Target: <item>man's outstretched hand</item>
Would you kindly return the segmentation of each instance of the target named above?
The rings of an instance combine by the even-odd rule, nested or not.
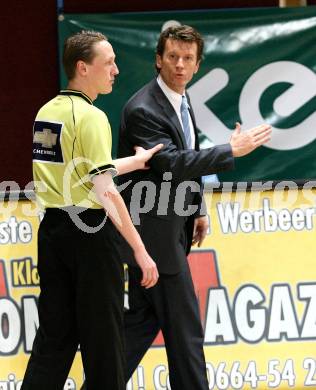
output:
[[[230,142],[232,149],[232,153],[234,157],[241,157],[246,155],[250,153],[257,148],[267,142],[271,139],[271,132],[272,130],[270,125],[264,124],[250,129],[245,131],[241,131],[241,125],[237,121],[236,127],[231,137]]]

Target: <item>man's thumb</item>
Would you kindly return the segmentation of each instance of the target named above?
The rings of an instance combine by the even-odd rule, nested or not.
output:
[[[236,122],[235,127],[235,131],[237,134],[241,133],[241,124],[238,122]]]

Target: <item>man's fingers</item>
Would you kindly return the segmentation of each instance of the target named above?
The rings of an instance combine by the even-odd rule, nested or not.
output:
[[[266,125],[263,125],[251,130],[249,134],[251,141],[252,144],[253,142],[253,147],[255,148],[262,145],[267,142],[271,139],[271,127]]]
[[[154,154],[163,148],[164,145],[161,143],[157,145],[152,148],[151,149],[152,154]]]
[[[271,134],[272,130],[271,127],[270,127],[263,129],[259,132],[254,135],[255,137],[260,136],[266,134]]]
[[[265,127],[258,129],[251,134],[255,137],[258,136],[262,134],[271,133],[272,131],[271,127],[269,126],[270,127]]]
[[[148,288],[152,287],[157,283],[159,276],[157,268],[156,267],[154,268],[143,271],[143,277],[141,281],[141,285],[146,288]]]
[[[201,246],[205,238],[206,234],[202,235],[198,243],[198,247],[202,247]]]
[[[158,279],[158,277],[154,277],[146,286],[143,286],[147,289],[148,289],[152,287],[157,283]]]
[[[264,136],[255,141],[255,144],[258,145],[256,146],[261,145],[271,140],[271,136],[269,135],[265,135],[267,136]]]
[[[141,285],[147,289],[152,287],[157,283],[158,279],[157,277],[154,277],[152,278],[146,281],[148,282],[145,283],[141,283]]]
[[[143,277],[141,281],[141,285],[144,286],[148,284],[149,280],[147,274],[147,272],[143,272]]]
[[[269,141],[271,138],[271,132],[266,132],[262,134],[261,135],[256,137],[253,139],[256,145],[260,145],[264,143]]]
[[[192,245],[194,245],[199,242],[200,238],[200,235],[198,231],[196,232],[195,233],[192,238]]]
[[[199,231],[199,234],[197,238],[198,246],[199,247],[201,246],[206,236],[206,230],[203,229],[200,233]]]
[[[207,234],[203,234],[203,232],[199,232],[193,237],[192,244],[193,245],[194,245],[198,243],[199,248],[202,243],[206,235]]]
[[[263,133],[267,132],[271,132],[271,126],[269,125],[261,125],[259,126],[254,128],[250,130],[249,131],[252,136],[257,136]]]
[[[133,147],[136,153],[138,150],[139,152],[141,151],[145,151],[151,153],[152,155],[159,151],[160,150],[164,147],[164,144],[160,143],[161,144],[158,144],[151,148],[147,150],[140,146],[135,146]]]

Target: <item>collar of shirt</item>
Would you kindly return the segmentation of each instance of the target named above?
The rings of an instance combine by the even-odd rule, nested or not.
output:
[[[65,95],[72,96],[70,95],[77,96],[83,98],[86,102],[92,105],[93,105],[93,102],[88,95],[87,95],[81,91],[69,89],[64,89],[59,92],[59,95]]]
[[[157,82],[160,87],[172,105],[176,112],[179,117],[181,117],[180,110],[181,105],[182,101],[182,95],[170,89],[159,74],[157,78]]]

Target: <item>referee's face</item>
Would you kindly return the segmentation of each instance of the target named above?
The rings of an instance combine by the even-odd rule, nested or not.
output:
[[[99,41],[94,46],[95,56],[91,63],[92,64],[88,64],[89,81],[89,85],[92,90],[94,90],[95,94],[107,94],[111,92],[115,77],[119,72],[119,71],[115,62],[115,55],[113,49],[111,45],[108,41]]]

